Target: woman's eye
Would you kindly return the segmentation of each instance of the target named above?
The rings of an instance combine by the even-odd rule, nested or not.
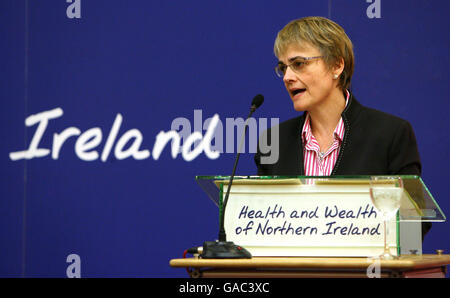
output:
[[[300,61],[294,61],[296,62],[292,62],[294,63],[292,64],[294,68],[298,69],[302,67],[305,63],[306,62]]]

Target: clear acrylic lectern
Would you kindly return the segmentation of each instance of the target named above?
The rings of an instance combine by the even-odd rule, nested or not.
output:
[[[361,202],[366,202],[370,194],[370,184],[371,176],[344,176],[322,177],[300,176],[235,176],[225,215],[234,212],[235,216],[225,220],[225,224],[231,233],[245,229],[238,221],[242,221],[240,214],[247,214],[242,208],[233,210],[230,203],[245,197],[246,207],[254,201],[263,200],[266,208],[271,200],[278,201],[280,206],[284,204],[293,208],[292,202],[298,202],[297,198],[310,202],[331,199],[329,205],[321,205],[320,210],[326,209],[331,212],[331,206],[342,203],[348,207],[351,200],[355,198]],[[420,177],[416,176],[401,176],[403,183],[403,193],[401,197],[400,206],[391,226],[395,233],[391,242],[396,254],[422,254],[422,222],[444,222],[446,218],[443,212]],[[232,240],[246,247],[256,247],[262,251],[262,246],[267,251],[273,242],[285,246],[296,246],[290,251],[296,251],[296,255],[309,255],[326,256],[330,255],[341,256],[368,256],[378,249],[379,240],[364,240],[352,239],[349,235],[338,237],[328,237],[328,242],[318,236],[287,237],[281,237],[280,233],[287,230],[292,231],[287,225],[294,221],[288,222],[285,217],[286,226],[282,227],[283,221],[276,223],[273,218],[270,223],[278,224],[278,235],[256,235],[252,238],[235,235],[231,235]],[[222,200],[228,186],[229,176],[197,176],[196,180],[207,195],[219,208],[219,216],[222,211]],[[366,253],[361,250],[363,246],[371,248],[370,253]],[[301,249],[304,245],[312,247],[309,251],[305,252]],[[359,224],[364,224],[371,219],[364,218]],[[328,223],[326,218],[324,223],[316,223],[323,226]],[[252,231],[258,230],[256,221]],[[302,203],[301,207],[305,208],[310,205]],[[259,231],[264,231],[262,222]],[[257,255],[258,251],[256,248],[252,254]],[[307,219],[302,219],[303,225]],[[342,219],[343,226],[346,219]],[[294,244],[299,239],[304,239]]]

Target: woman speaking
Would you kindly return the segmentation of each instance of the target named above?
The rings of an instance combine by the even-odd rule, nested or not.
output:
[[[259,147],[255,160],[258,170],[258,175],[295,175],[318,176],[349,175],[398,175],[402,174],[421,175],[421,165],[414,132],[409,122],[392,115],[366,107],[360,104],[349,89],[354,67],[354,59],[352,43],[342,28],[331,20],[321,17],[307,17],[289,22],[278,34],[275,41],[274,50],[278,63],[275,69],[277,75],[282,79],[296,111],[305,111],[301,116],[282,122],[276,128],[279,135],[279,149],[278,160],[273,163],[264,163],[263,154]],[[270,144],[270,140],[261,138],[259,143]],[[271,133],[270,129],[264,136],[270,138]]]
[[[278,63],[275,69],[277,75],[282,79],[296,111],[305,111],[302,115],[284,122],[270,129],[261,136],[255,159],[259,175],[314,176],[353,175],[421,175],[421,165],[415,135],[409,122],[392,115],[361,105],[349,89],[354,67],[354,57],[352,43],[341,26],[330,20],[322,17],[307,17],[289,22],[278,34],[275,41],[274,50]],[[267,162],[262,145],[266,144],[273,148],[278,148],[278,159],[274,162]],[[278,146],[272,146],[270,136],[274,133],[278,133]],[[422,223],[422,237],[431,227],[431,223]]]

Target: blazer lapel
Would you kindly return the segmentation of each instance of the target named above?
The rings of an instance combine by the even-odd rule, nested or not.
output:
[[[335,164],[331,175],[342,175],[344,174],[342,169],[345,169],[347,164],[352,162],[351,155],[348,154],[348,148],[350,141],[350,137],[353,132],[353,126],[361,110],[361,105],[355,98],[351,92],[350,93],[349,102],[346,108],[341,115],[344,122],[345,132],[343,141],[340,148],[338,158]]]
[[[285,173],[285,175],[290,175],[295,176],[304,175],[303,151],[303,147],[301,135],[303,125],[305,118],[305,114],[297,118],[298,120],[293,123],[293,127],[287,130],[289,133],[284,140],[280,139],[280,150],[284,151],[280,153],[280,160],[283,160],[280,164],[279,173]]]

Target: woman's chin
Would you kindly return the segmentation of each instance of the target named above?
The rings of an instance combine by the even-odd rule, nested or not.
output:
[[[299,112],[304,111],[306,110],[306,106],[302,104],[297,102],[293,102],[293,106],[294,110]]]

